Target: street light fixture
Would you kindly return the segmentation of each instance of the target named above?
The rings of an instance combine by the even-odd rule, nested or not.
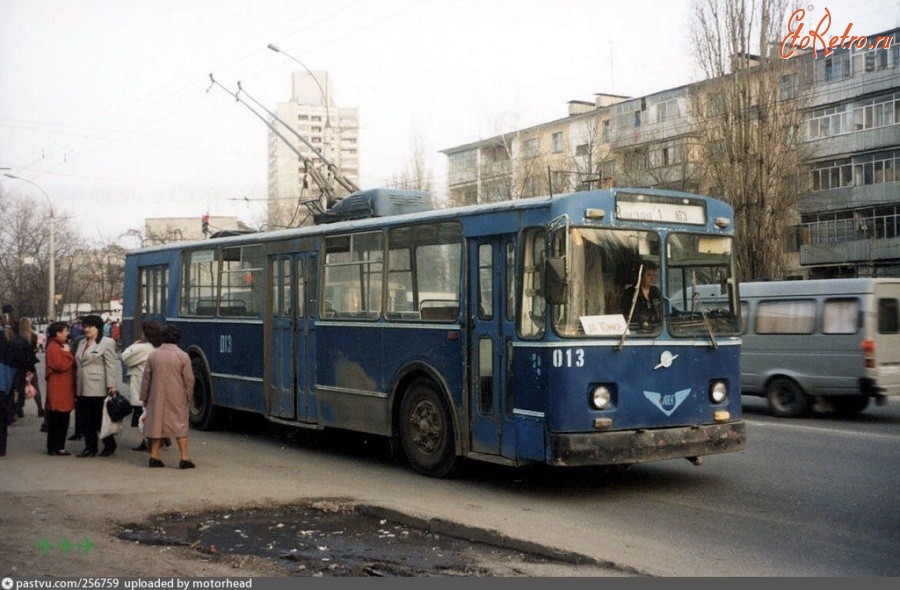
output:
[[[293,56],[287,53],[274,44],[271,43],[266,46],[271,50],[283,54],[301,66],[312,77],[319,89],[322,96],[326,112],[325,127],[329,127],[330,116],[329,114],[328,97],[318,79],[308,67]]]
[[[44,189],[32,181],[9,173],[4,173],[6,177],[28,183],[39,189],[44,195],[47,200],[50,209],[49,248],[49,281],[48,290],[47,317],[48,323],[55,321],[55,292],[56,288],[55,281],[55,223],[53,206],[49,196]]]

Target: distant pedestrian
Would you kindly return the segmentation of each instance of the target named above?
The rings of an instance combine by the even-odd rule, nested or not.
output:
[[[41,427],[42,432],[47,432],[47,424],[42,399],[41,389],[39,383],[40,380],[36,378],[37,372],[36,365],[40,362],[36,355],[38,348],[38,335],[33,331],[30,319],[26,317],[21,317],[18,323],[18,334],[28,344],[27,359],[24,364],[26,369],[25,382],[30,382],[35,390],[35,394],[34,398],[38,412],[38,417],[44,417]]]
[[[188,354],[179,348],[181,333],[178,327],[172,324],[164,326],[162,333],[163,345],[151,352],[145,365],[140,397],[145,406],[144,436],[150,439],[150,452],[149,467],[165,467],[159,456],[162,439],[166,437],[175,437],[182,456],[178,467],[184,469],[195,468],[194,463],[190,460],[188,451],[189,409],[193,393],[194,377],[190,358]]]
[[[2,314],[0,324],[0,457],[6,457],[8,432],[8,427],[14,419],[15,408],[13,384],[16,372],[15,365],[15,355],[12,330],[9,315],[12,311],[12,306],[4,305],[2,309]]]

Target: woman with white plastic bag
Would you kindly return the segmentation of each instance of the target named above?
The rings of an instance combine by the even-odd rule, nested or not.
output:
[[[133,409],[131,425],[140,428],[141,432],[140,420],[143,415],[143,405],[140,399],[140,389],[146,362],[151,352],[162,344],[161,337],[161,325],[153,320],[141,323],[141,337],[121,352],[121,360],[126,369],[126,381],[128,385],[128,393]],[[146,440],[142,438],[141,444],[132,449],[136,451],[149,451]]]

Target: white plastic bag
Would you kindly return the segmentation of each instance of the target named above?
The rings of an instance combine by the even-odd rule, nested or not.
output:
[[[108,412],[106,402],[103,405],[103,413],[101,429],[99,434],[100,440],[111,435],[116,435],[120,433],[122,426],[122,421],[116,422],[112,421]]]

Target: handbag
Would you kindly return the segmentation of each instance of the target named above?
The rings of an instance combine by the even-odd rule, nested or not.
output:
[[[132,413],[132,409],[130,401],[120,394],[117,394],[107,397],[105,404],[111,420],[114,422],[119,422]]]
[[[25,385],[24,389],[25,399],[33,399],[36,397],[37,391],[31,380],[33,376],[32,372],[28,372],[26,378]]]

